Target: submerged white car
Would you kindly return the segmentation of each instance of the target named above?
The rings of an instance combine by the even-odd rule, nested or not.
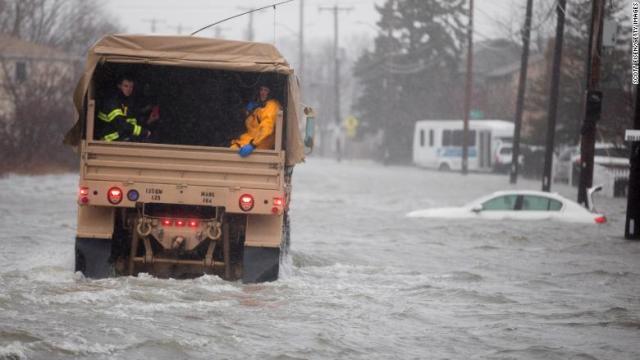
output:
[[[602,188],[596,187],[588,190],[589,210],[574,202],[555,193],[528,190],[498,191],[476,200],[462,207],[436,208],[412,211],[406,215],[410,217],[438,218],[457,219],[468,219],[472,218],[502,220],[506,219],[523,220],[553,220],[569,222],[602,224],[607,221],[603,214],[596,213],[593,207],[592,194]]]

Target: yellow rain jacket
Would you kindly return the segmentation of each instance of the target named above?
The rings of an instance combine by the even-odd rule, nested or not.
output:
[[[242,134],[237,138],[231,141],[231,148],[236,149],[250,143],[258,149],[273,149],[275,144],[275,128],[277,116],[280,109],[280,104],[276,99],[271,99],[266,101],[264,106],[254,109],[250,115],[246,118],[245,122],[246,132]]]

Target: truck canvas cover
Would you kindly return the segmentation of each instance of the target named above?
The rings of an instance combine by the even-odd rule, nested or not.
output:
[[[292,69],[276,48],[270,44],[186,36],[109,35],[98,41],[88,52],[85,68],[74,94],[74,104],[80,118],[65,137],[65,144],[76,146],[80,143],[83,124],[83,106],[89,90],[89,86],[97,65],[102,62],[123,63],[134,63],[236,71],[277,73],[287,76],[287,100],[285,118],[285,133],[286,164],[291,166],[304,160],[304,148],[299,130],[298,120],[303,112],[300,106],[300,93],[297,80]]]

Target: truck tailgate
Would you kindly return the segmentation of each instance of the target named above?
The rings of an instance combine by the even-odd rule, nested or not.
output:
[[[224,148],[208,148],[204,147],[116,142],[109,143],[91,142],[83,144],[82,177],[87,180],[95,180],[168,184],[197,185],[236,188],[277,189],[281,188],[284,159],[284,152],[266,151],[257,151],[247,158],[240,158],[236,151]]]

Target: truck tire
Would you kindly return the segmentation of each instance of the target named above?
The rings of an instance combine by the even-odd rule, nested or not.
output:
[[[98,279],[110,277],[114,276],[114,265],[110,262],[111,248],[111,239],[81,238],[77,237],[75,247],[76,256],[75,261],[75,271],[79,271],[83,273],[85,277],[90,278]]]
[[[257,283],[274,281],[278,279],[280,255],[280,248],[253,247],[244,246],[243,263],[243,283]]]
[[[285,211],[283,217],[283,244],[281,248],[282,252],[281,256],[285,256],[288,254],[290,247],[291,242],[290,235],[290,220],[289,216],[288,211]]]

